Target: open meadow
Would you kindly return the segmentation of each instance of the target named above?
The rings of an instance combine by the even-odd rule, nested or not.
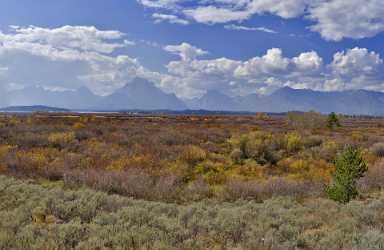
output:
[[[0,120],[0,249],[384,249],[384,244],[384,170],[384,119],[377,117],[360,117],[338,116],[336,120],[314,112],[292,113],[277,115],[159,115],[94,114],[59,113],[2,114]],[[356,191],[346,198],[340,194],[337,184],[337,167],[349,147],[361,155],[360,163],[367,169],[356,175]]]

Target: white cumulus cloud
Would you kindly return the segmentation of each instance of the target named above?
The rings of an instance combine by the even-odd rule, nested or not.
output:
[[[155,19],[155,23],[168,22],[173,24],[188,25],[189,23],[189,21],[184,19],[182,19],[175,15],[166,14],[156,13],[155,13],[151,16]]]
[[[325,64],[323,59],[314,51],[307,51],[291,57],[285,56],[283,50],[279,48],[271,48],[262,55],[254,56],[244,60],[238,60],[222,57],[213,57],[206,49],[199,48],[186,42],[179,44],[162,47],[165,51],[180,57],[167,63],[164,72],[158,72],[147,69],[136,59],[124,53],[121,49],[132,44],[125,39],[125,34],[111,30],[103,31],[94,27],[78,26],[67,26],[55,28],[32,27],[13,27],[9,33],[0,33],[0,90],[19,88],[23,86],[34,85],[44,86],[50,89],[74,89],[85,85],[94,92],[102,95],[109,94],[135,77],[142,77],[154,82],[165,91],[174,93],[180,97],[188,98],[200,96],[208,90],[218,90],[231,95],[242,95],[252,93],[267,93],[284,86],[322,90],[365,89],[384,91],[384,62],[379,54],[364,48],[353,48],[335,53],[332,62]]]
[[[45,28],[30,26],[28,27],[11,27],[11,32],[7,33],[0,32],[0,68],[7,68],[6,72],[0,75],[0,80],[3,85],[17,84],[26,86],[31,85],[41,85],[72,89],[85,85],[98,94],[106,94],[123,85],[128,80],[136,75],[146,73],[137,60],[125,55],[112,56],[117,49],[132,45],[132,43],[124,39],[124,34],[118,31],[111,30],[103,31],[94,27],[82,26],[65,26],[57,28]]]
[[[176,54],[180,56],[183,60],[187,60],[186,61],[195,59],[197,57],[208,54],[208,52],[199,48],[193,46],[187,43],[182,43],[179,45],[169,45],[164,47],[164,51],[165,50],[174,54]]]
[[[380,0],[332,0],[330,1],[322,1],[311,8],[309,12],[308,17],[316,23],[311,26],[311,30],[318,32],[327,40],[339,41],[345,38],[361,39],[362,38],[371,37],[383,31],[384,31],[384,1]]]
[[[333,88],[340,89],[367,89],[383,91],[384,75],[384,68],[383,59],[376,53],[365,48],[356,48],[358,47],[344,51],[335,53],[332,63],[330,65],[334,79],[329,83]]]
[[[268,93],[278,88],[285,86],[296,88],[307,88],[328,91],[332,90],[363,89],[384,91],[383,61],[378,53],[362,48],[356,48],[335,53],[333,61],[325,66],[322,58],[314,51],[303,52],[293,58],[285,57],[282,50],[278,48],[271,48],[264,55],[254,57],[244,61],[228,59],[229,58],[200,59],[196,56],[191,57],[187,60],[183,59],[169,62],[167,66],[168,74],[166,81],[162,81],[162,86],[174,88],[179,82],[185,91],[178,92],[180,96],[187,97],[201,96],[205,91],[214,89],[232,95],[255,93]]]
[[[205,0],[195,1],[173,0],[139,0],[139,3],[150,8],[156,8],[157,11],[162,10],[172,11],[200,23],[209,24],[236,22],[241,22],[250,18],[255,15],[263,15],[268,14],[277,16],[285,19],[296,18],[307,19],[311,21],[309,25],[310,30],[317,32],[326,40],[335,41],[339,41],[345,38],[359,39],[374,36],[384,31],[384,1],[380,0]]]
[[[269,33],[275,34],[279,32],[276,31],[265,27],[250,27],[239,25],[231,24],[229,25],[225,25],[224,28],[230,30],[247,31],[257,31]]]

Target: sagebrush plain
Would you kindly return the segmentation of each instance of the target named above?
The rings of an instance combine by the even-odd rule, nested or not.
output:
[[[313,112],[291,113],[276,115],[261,114],[253,115],[156,115],[41,113],[21,115],[3,114],[0,119],[0,249],[384,249],[384,195],[381,191],[384,185],[384,119],[379,117],[337,116],[337,123],[332,124],[328,116]],[[344,204],[329,199],[325,190],[333,181],[336,160],[348,145],[359,149],[368,170],[357,182],[358,195],[349,203]]]

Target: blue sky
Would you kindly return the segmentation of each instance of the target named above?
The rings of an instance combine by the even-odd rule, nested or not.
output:
[[[56,1],[47,0],[1,0],[0,5],[0,29],[3,35],[0,39],[0,83],[4,89],[20,88],[30,85],[38,85],[53,89],[73,89],[84,85],[102,96],[111,92],[136,76],[149,79],[165,91],[176,93],[179,97],[189,98],[201,95],[206,91],[213,89],[232,95],[243,95],[251,92],[266,93],[283,86],[323,90],[364,89],[383,91],[384,87],[382,74],[383,64],[381,57],[384,52],[384,3],[379,0],[332,0],[328,1],[322,0],[203,0],[199,1],[177,0],[75,0]],[[100,37],[92,31],[83,32],[91,27],[100,32],[120,32],[117,36],[105,34]],[[118,46],[106,51],[95,47],[112,43]],[[66,33],[74,35],[67,42],[82,45],[66,47]],[[69,53],[79,53],[70,59],[65,55]],[[60,37],[64,42],[58,44],[54,36]],[[94,44],[90,48],[84,49],[84,43]],[[47,76],[41,77],[46,72]]]

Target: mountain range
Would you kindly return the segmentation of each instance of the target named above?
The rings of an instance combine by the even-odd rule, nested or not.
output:
[[[189,100],[181,100],[173,94],[165,93],[151,82],[140,78],[136,78],[110,95],[102,97],[94,94],[88,89],[83,87],[75,91],[53,91],[38,87],[30,87],[5,93],[0,98],[0,106],[26,106],[41,105],[76,110],[120,111],[129,110],[173,110],[177,111],[190,109],[195,110],[224,111],[276,112],[297,111],[306,111],[313,110],[324,113],[336,112],[337,113],[361,115],[384,115],[384,93],[364,90],[356,90],[325,92],[306,89],[294,89],[286,87],[277,90],[269,95],[262,95],[253,94],[242,96],[231,97],[220,92],[211,90],[201,97]]]
[[[323,113],[328,113],[333,112],[352,115],[384,115],[384,93],[364,90],[333,91],[329,92],[317,91],[306,89],[294,89],[287,86],[276,91],[269,95],[262,95],[252,94],[244,96],[230,97],[222,93],[215,91],[208,91],[205,95],[200,98],[187,101],[188,106],[193,109],[215,110],[238,111],[265,112],[277,113],[291,111],[310,111],[312,110]]]

